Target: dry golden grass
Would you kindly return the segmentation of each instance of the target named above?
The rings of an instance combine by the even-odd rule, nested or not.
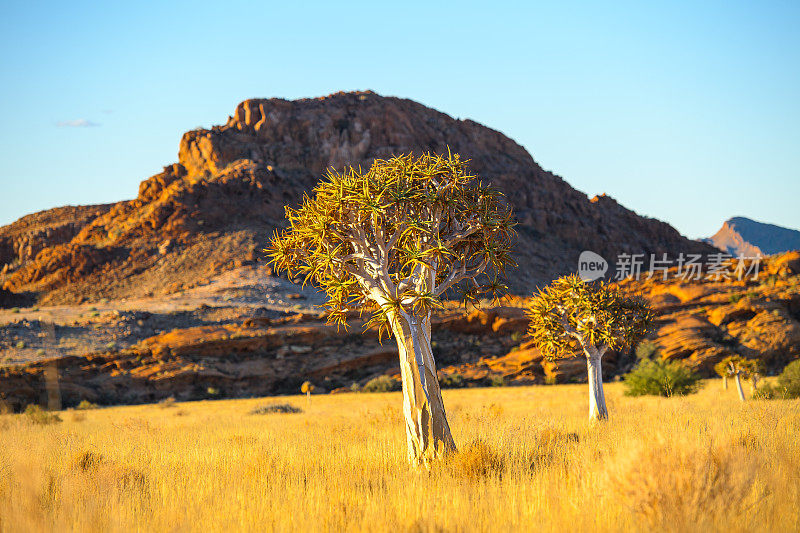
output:
[[[271,403],[269,399],[183,403],[176,409],[141,406],[81,411],[61,416],[62,422],[43,426],[22,415],[0,415],[0,531],[221,531],[318,530],[467,531],[551,530],[800,531],[800,401],[738,402],[733,391],[724,392],[715,381],[697,395],[685,398],[626,398],[618,383],[606,386],[611,418],[606,424],[588,425],[586,386],[570,386],[449,390],[444,393],[455,438],[463,451],[430,471],[413,471],[406,466],[399,393],[337,395],[278,399],[304,409],[302,413],[249,414],[256,408]]]

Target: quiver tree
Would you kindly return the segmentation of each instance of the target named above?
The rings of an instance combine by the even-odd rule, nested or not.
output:
[[[714,369],[717,374],[722,378],[723,382],[723,390],[728,390],[728,384],[729,370],[726,361],[721,361],[715,365]]]
[[[365,325],[395,336],[399,351],[409,460],[415,464],[425,463],[455,448],[443,405],[431,343],[431,313],[446,292],[455,291],[466,301],[474,302],[486,296],[496,297],[506,289],[501,281],[506,265],[512,263],[509,253],[514,232],[510,208],[499,191],[478,183],[457,154],[446,157],[428,154],[415,158],[410,154],[386,160],[376,160],[367,172],[351,167],[340,173],[332,169],[297,209],[285,208],[289,227],[272,238],[268,251],[277,270],[303,276],[327,294],[326,309],[331,323],[343,324],[355,312],[370,316]]]
[[[755,359],[748,359],[735,354],[727,357],[715,365],[715,371],[722,376],[725,381],[729,377],[733,377],[736,385],[739,398],[741,401],[745,401],[745,397],[740,379],[750,379],[754,390],[757,388],[757,383],[761,370],[761,362]]]
[[[312,382],[308,381],[306,381],[302,383],[301,388],[301,392],[307,396],[307,403],[311,404],[310,403],[310,399],[311,395],[315,388],[315,387]]]
[[[552,360],[570,357],[582,351],[587,361],[589,392],[589,416],[595,420],[608,418],[602,382],[602,357],[609,350],[618,350],[628,347],[642,337],[653,320],[653,313],[645,301],[638,297],[625,297],[602,282],[586,282],[576,275],[570,275],[557,279],[535,296],[527,313],[530,320],[529,333],[546,358]]]

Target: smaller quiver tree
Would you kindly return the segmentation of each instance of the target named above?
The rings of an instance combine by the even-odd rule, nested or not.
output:
[[[727,357],[715,365],[715,371],[725,379],[728,377],[733,377],[736,385],[739,398],[742,402],[746,400],[741,383],[741,379],[750,379],[754,391],[756,390],[758,378],[761,372],[761,361],[754,359],[748,359],[738,355],[733,355]]]
[[[306,381],[302,383],[301,388],[301,392],[307,396],[307,401],[310,405],[310,399],[311,395],[315,388],[315,387],[312,382],[308,381]]]
[[[714,367],[715,372],[722,378],[723,382],[723,390],[728,390],[728,383],[729,371],[727,362],[724,360],[717,363]]]
[[[274,235],[268,250],[277,271],[287,271],[291,276],[300,275],[326,293],[329,322],[345,325],[354,313],[370,316],[365,325],[393,335],[398,345],[409,461],[413,464],[424,464],[455,448],[442,400],[431,343],[431,313],[448,291],[459,295],[467,302],[477,303],[483,297],[498,297],[506,290],[502,280],[507,265],[514,265],[510,255],[514,233],[511,209],[500,192],[477,181],[457,154],[442,156],[427,153],[415,159],[411,154],[375,161],[368,171],[348,167],[342,172],[331,170],[298,209],[286,207],[289,228]]]
[[[601,281],[586,282],[576,275],[569,275],[556,280],[536,294],[527,312],[530,323],[528,332],[545,357],[551,360],[562,359],[583,352],[587,361],[589,392],[589,419],[599,420],[608,418],[602,382],[602,357],[609,350],[619,350],[629,347],[644,335],[655,317],[646,301],[638,296],[626,297]]]

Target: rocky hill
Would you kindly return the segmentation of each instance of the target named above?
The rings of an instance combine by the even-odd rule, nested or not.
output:
[[[0,404],[18,410],[30,403],[46,402],[47,391],[57,387],[64,405],[75,405],[84,399],[105,404],[154,402],[171,396],[181,400],[290,393],[296,393],[304,380],[312,380],[320,393],[359,389],[376,376],[389,375],[399,387],[398,355],[393,339],[380,342],[374,331],[361,332],[363,322],[353,315],[349,332],[325,324],[324,318],[309,305],[312,293],[298,293],[289,299],[303,305],[265,308],[245,305],[256,301],[258,293],[242,294],[242,286],[229,285],[217,288],[230,292],[216,305],[189,305],[197,290],[187,291],[174,311],[129,301],[138,311],[120,309],[121,302],[108,302],[96,308],[83,307],[68,320],[56,308],[21,310],[21,318],[0,331],[0,349],[23,341],[32,352],[46,348],[63,356],[28,363],[0,366]],[[714,364],[732,353],[762,360],[769,374],[778,373],[787,363],[800,357],[800,251],[766,258],[756,279],[683,280],[672,271],[666,280],[657,277],[620,282],[621,289],[646,296],[659,315],[649,340],[656,345],[658,357],[685,362],[704,376],[712,377]],[[530,299],[513,297],[502,306],[469,312],[452,302],[433,316],[433,347],[444,386],[482,386],[502,384],[560,383],[586,380],[585,356],[548,363],[525,335],[527,323],[523,310]],[[609,352],[604,359],[604,375],[611,379],[631,369],[636,361],[633,351]],[[83,355],[71,351],[80,335],[99,335],[117,342]],[[285,286],[271,285],[259,289],[269,302],[290,290],[289,282],[272,280]],[[237,270],[261,278],[263,266],[246,266]]]
[[[755,221],[744,217],[733,217],[725,222],[718,232],[706,241],[716,247],[734,256],[743,255],[747,256],[764,255],[783,253],[793,250],[800,250],[800,231]]]
[[[257,261],[270,230],[283,224],[284,205],[296,205],[327,168],[348,165],[369,166],[372,160],[400,153],[453,150],[472,160],[472,170],[507,193],[519,219],[518,270],[510,278],[512,290],[526,292],[558,275],[575,270],[580,251],[590,249],[611,260],[620,253],[707,252],[711,247],[684,238],[668,224],[637,215],[603,194],[590,199],[557,176],[542,169],[525,149],[499,132],[469,120],[459,120],[409,100],[380,96],[371,92],[353,92],[303,100],[259,99],[243,101],[224,125],[187,132],[180,141],[179,161],[141,183],[137,198],[109,205],[59,208],[31,215],[0,229],[0,287],[14,294],[4,294],[4,302],[23,296],[42,305],[172,294],[201,285],[220,273]]]

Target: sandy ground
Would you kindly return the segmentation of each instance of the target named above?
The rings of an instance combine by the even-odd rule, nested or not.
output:
[[[107,300],[72,306],[61,306],[0,309],[0,364],[17,364],[44,358],[76,355],[131,346],[146,338],[174,329],[217,323],[227,323],[253,317],[271,317],[300,312],[320,312],[315,306],[323,303],[323,297],[312,287],[304,288],[287,280],[267,275],[263,266],[247,266],[221,274],[205,285],[165,297]]]

